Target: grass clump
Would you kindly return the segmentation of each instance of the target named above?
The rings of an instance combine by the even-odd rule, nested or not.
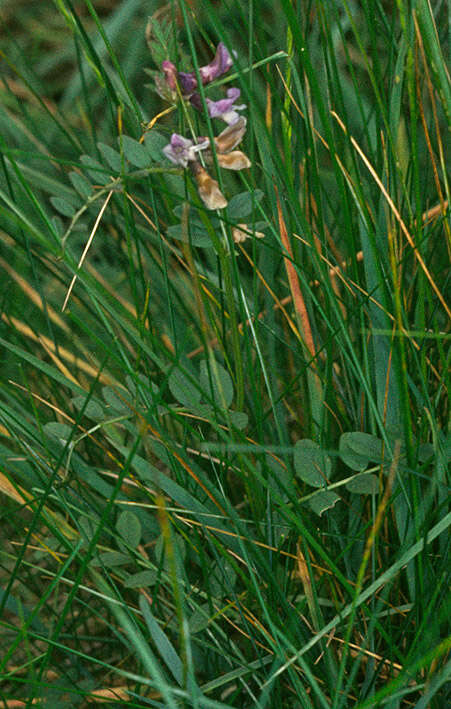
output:
[[[151,8],[138,0],[58,3],[5,2],[1,10],[5,35],[0,103],[0,250],[1,284],[0,475],[2,548],[0,552],[0,695],[4,706],[74,706],[294,708],[403,707],[442,709],[450,702],[450,582],[449,278],[450,232],[446,140],[451,121],[444,4],[364,2],[178,2]]]

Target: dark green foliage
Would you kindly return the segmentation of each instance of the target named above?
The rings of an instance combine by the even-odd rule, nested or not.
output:
[[[450,704],[450,590],[449,269],[450,242],[448,156],[450,104],[448,71],[449,29],[445,3],[334,2],[209,2],[145,3],[140,0],[6,1],[1,6],[3,34],[0,97],[0,343],[2,358],[0,385],[0,697],[3,703],[84,708],[101,699],[109,706],[214,709],[341,709],[375,707],[442,709]],[[202,87],[203,99],[219,100],[237,86],[247,123],[238,147],[252,166],[233,170],[220,165],[238,158],[209,142],[203,166],[228,202],[226,208],[208,208],[192,168],[172,163],[162,152],[174,133],[210,141],[224,130],[221,118],[208,118],[166,83],[160,65],[167,60],[188,74],[209,65],[220,41],[233,55],[233,67]]]

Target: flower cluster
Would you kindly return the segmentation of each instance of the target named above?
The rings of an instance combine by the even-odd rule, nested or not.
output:
[[[224,208],[227,204],[227,200],[221,192],[218,183],[208,173],[204,166],[213,164],[213,153],[211,141],[206,136],[192,140],[173,132],[170,142],[163,148],[163,152],[170,161],[185,168],[189,167],[195,179],[200,197],[208,209]],[[240,94],[239,88],[228,88],[225,98],[216,101],[206,98],[206,105],[209,117],[222,119],[228,125],[214,140],[214,150],[219,165],[225,169],[238,170],[248,168],[251,164],[247,156],[237,148],[246,131],[246,118],[238,112],[245,110],[246,104],[237,104]],[[183,98],[189,101],[196,110],[202,111],[202,101],[198,90],[198,83],[195,73],[179,72],[171,61],[167,60],[161,64],[167,88],[175,95],[178,89]],[[232,56],[222,42],[218,46],[213,60],[198,70],[203,85],[207,85],[227,72],[233,64]],[[198,159],[201,152],[204,165]]]
[[[187,97],[191,96],[195,91],[197,87],[197,80],[194,72],[188,73],[182,72],[178,72],[174,64],[167,60],[162,63],[162,67],[168,87],[175,92],[177,84],[179,84],[182,94]],[[222,42],[218,45],[215,57],[210,64],[199,68],[199,73],[203,85],[207,84],[218,78],[225,73],[231,68],[233,60],[225,46]]]

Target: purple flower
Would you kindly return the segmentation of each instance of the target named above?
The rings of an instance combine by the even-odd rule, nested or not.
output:
[[[170,143],[163,148],[163,152],[168,159],[175,164],[183,167],[187,167],[188,163],[196,160],[196,153],[203,150],[209,146],[209,140],[204,140],[194,145],[193,141],[182,136],[174,133],[171,137]]]
[[[235,102],[240,96],[240,90],[236,88],[231,88],[227,90],[227,98],[216,101],[213,101],[207,98],[206,101],[209,115],[212,119],[218,117],[225,121],[229,125],[233,125],[238,121],[240,117],[237,111],[242,110],[246,108],[246,104],[236,105]]]
[[[162,67],[165,77],[166,83],[172,91],[176,91],[177,82],[178,80],[183,95],[189,95],[194,91],[197,86],[197,82],[193,73],[177,72],[176,66],[168,60],[162,62]]]
[[[178,78],[183,96],[189,96],[194,92],[197,87],[197,81],[194,72],[189,73],[183,72],[178,72]]]
[[[231,56],[224,44],[221,41],[218,45],[214,60],[207,65],[199,69],[199,72],[202,79],[202,83],[206,84],[221,76],[231,68],[233,61]]]
[[[231,68],[233,61],[231,56],[224,44],[220,42],[217,48],[215,58],[207,65],[199,68],[199,73],[202,80],[202,84],[206,84],[221,76]],[[179,82],[182,93],[185,97],[193,94],[198,85],[195,72],[177,72],[175,65],[167,59],[162,63],[162,67],[166,81],[171,90],[175,91],[177,81]]]
[[[237,111],[247,108],[245,104],[237,105],[234,102],[240,97],[240,90],[236,88],[230,88],[227,92],[227,98],[216,101],[206,98],[206,102],[209,116],[212,118],[220,117],[229,125],[234,125],[240,118],[240,117]],[[199,112],[202,108],[202,104],[200,95],[196,91],[190,98],[191,103]]]
[[[164,60],[162,64],[162,68],[164,73],[167,84],[171,90],[176,90],[176,84],[177,72],[176,67],[173,63],[168,60]]]

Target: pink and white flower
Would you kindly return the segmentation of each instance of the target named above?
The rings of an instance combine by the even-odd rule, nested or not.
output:
[[[227,72],[233,64],[233,60],[231,55],[223,43],[219,42],[214,59],[209,64],[199,68],[199,72],[203,85],[207,84],[218,78]],[[194,93],[198,85],[195,72],[177,72],[176,66],[171,61],[167,60],[162,63],[162,67],[165,77],[166,83],[172,91],[175,91],[177,82],[179,83],[183,96],[188,97]]]
[[[196,144],[193,141],[173,132],[170,143],[163,148],[163,153],[169,160],[175,164],[186,168],[189,162],[195,161],[197,157],[196,153],[209,147],[209,142],[207,138]]]
[[[216,101],[206,98],[206,102],[209,116],[212,118],[220,118],[225,121],[228,125],[232,125],[238,121],[240,117],[238,111],[243,110],[247,107],[245,104],[236,105],[235,102],[240,96],[240,90],[233,87],[227,90],[227,98]],[[202,107],[200,95],[195,93],[191,96],[190,100],[192,104],[196,109],[201,110]]]

